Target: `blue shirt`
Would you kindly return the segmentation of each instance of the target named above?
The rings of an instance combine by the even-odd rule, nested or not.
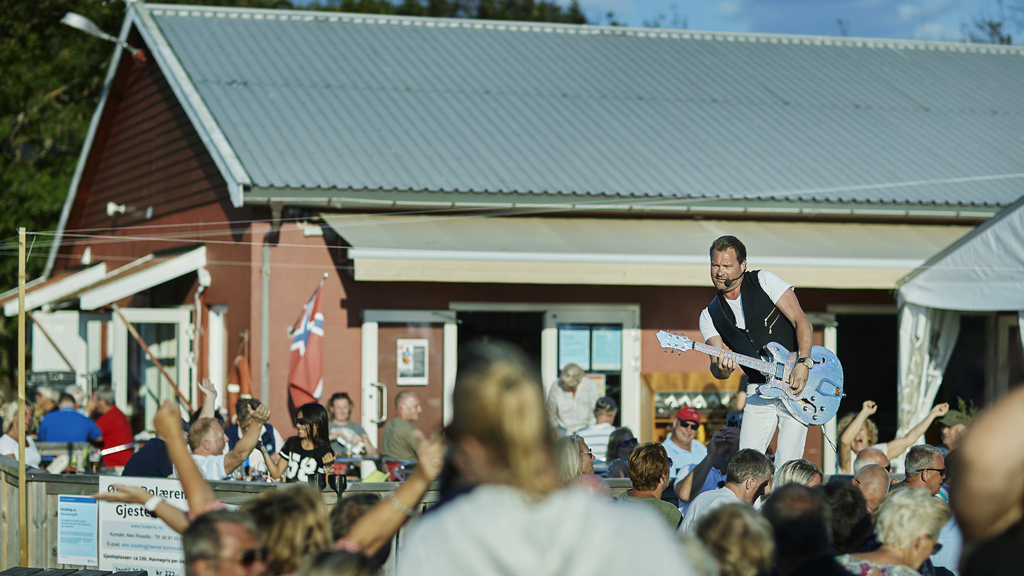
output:
[[[66,407],[49,413],[44,416],[39,426],[38,435],[38,442],[84,442],[100,438],[102,434],[99,428],[93,420],[76,412],[73,407]]]

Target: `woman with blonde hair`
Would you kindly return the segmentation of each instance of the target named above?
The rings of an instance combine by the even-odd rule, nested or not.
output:
[[[475,485],[471,491],[424,515],[407,533],[397,575],[484,574],[527,575],[557,573],[567,576],[591,576],[597,573],[656,573],[693,574],[689,564],[670,534],[649,511],[624,507],[602,500],[585,490],[561,489],[556,469],[552,428],[545,410],[542,388],[521,352],[509,344],[473,344],[459,351],[459,365],[453,393],[453,419],[448,429],[451,464],[465,480]]]
[[[558,470],[559,480],[562,486],[566,486],[575,478],[583,474],[594,474],[594,456],[591,449],[587,445],[583,438],[577,435],[569,435],[559,438],[556,444],[556,459]]]
[[[937,404],[925,418],[911,429],[906,436],[882,443],[878,443],[879,434],[877,426],[868,418],[876,412],[877,406],[874,401],[868,400],[863,403],[861,411],[857,414],[847,414],[837,422],[837,435],[840,442],[837,461],[837,471],[841,474],[854,474],[853,464],[861,450],[872,447],[884,453],[889,460],[894,460],[902,454],[921,437],[936,418],[940,418],[948,412],[949,407],[947,403]],[[897,472],[895,467],[890,471]]]
[[[797,483],[812,488],[820,485],[823,479],[823,471],[814,463],[804,459],[798,459],[787,462],[783,465],[773,479],[773,488],[778,488],[790,483]]]
[[[729,504],[715,509],[699,520],[695,528],[696,536],[702,541],[716,561],[721,576],[764,576],[770,572],[773,560],[774,546],[772,529],[767,520],[747,505],[739,504]]]
[[[41,455],[31,437],[26,434],[28,428],[27,422],[32,420],[32,405],[26,402],[25,413],[26,420],[20,426],[16,425],[18,412],[18,402],[14,401],[6,405],[3,410],[3,434],[0,438],[0,454],[18,460],[19,446],[18,439],[20,434],[25,436],[25,465],[32,467],[39,467],[42,459]]]
[[[842,555],[836,559],[844,568],[854,574],[862,576],[878,574],[882,576],[916,576],[919,568],[931,554],[937,542],[940,531],[952,515],[950,508],[943,500],[932,495],[926,489],[909,489],[905,488],[889,494],[880,504],[877,512],[876,535],[882,546],[875,551]]]
[[[326,507],[319,493],[307,484],[297,484],[286,488],[262,493],[240,507],[241,511],[248,513],[256,525],[259,537],[266,547],[265,561],[270,575],[291,574],[297,572],[304,558],[312,554],[328,549],[333,543],[330,532]]]

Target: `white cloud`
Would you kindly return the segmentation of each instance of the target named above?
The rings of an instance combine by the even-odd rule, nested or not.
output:
[[[737,15],[740,10],[740,6],[738,2],[724,1],[719,4],[717,10],[718,14],[727,17],[732,17]]]
[[[913,39],[924,40],[947,41],[957,41],[961,40],[961,34],[945,25],[937,22],[930,22],[921,25],[916,28],[913,34]]]

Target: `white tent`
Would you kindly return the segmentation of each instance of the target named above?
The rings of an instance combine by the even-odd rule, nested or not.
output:
[[[960,312],[984,312],[1017,311],[1020,324],[1024,326],[1024,197],[1018,200],[907,275],[897,284],[899,308],[899,436],[906,434],[912,426],[927,415],[941,383],[943,374],[957,339]]]

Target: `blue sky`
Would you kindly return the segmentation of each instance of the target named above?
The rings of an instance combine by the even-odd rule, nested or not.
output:
[[[907,39],[961,41],[963,37],[961,25],[984,13],[996,16],[999,10],[995,0],[578,0],[591,23],[608,24],[607,13],[613,11],[617,21],[632,27],[638,27],[663,15],[662,27],[674,27],[671,22],[685,20],[688,28],[696,30],[760,32],[823,35],[839,35],[838,18],[845,20],[849,36]],[[1020,43],[1024,33],[1012,27],[1015,43]],[[1005,0],[1007,6],[1024,6],[1024,0]]]

